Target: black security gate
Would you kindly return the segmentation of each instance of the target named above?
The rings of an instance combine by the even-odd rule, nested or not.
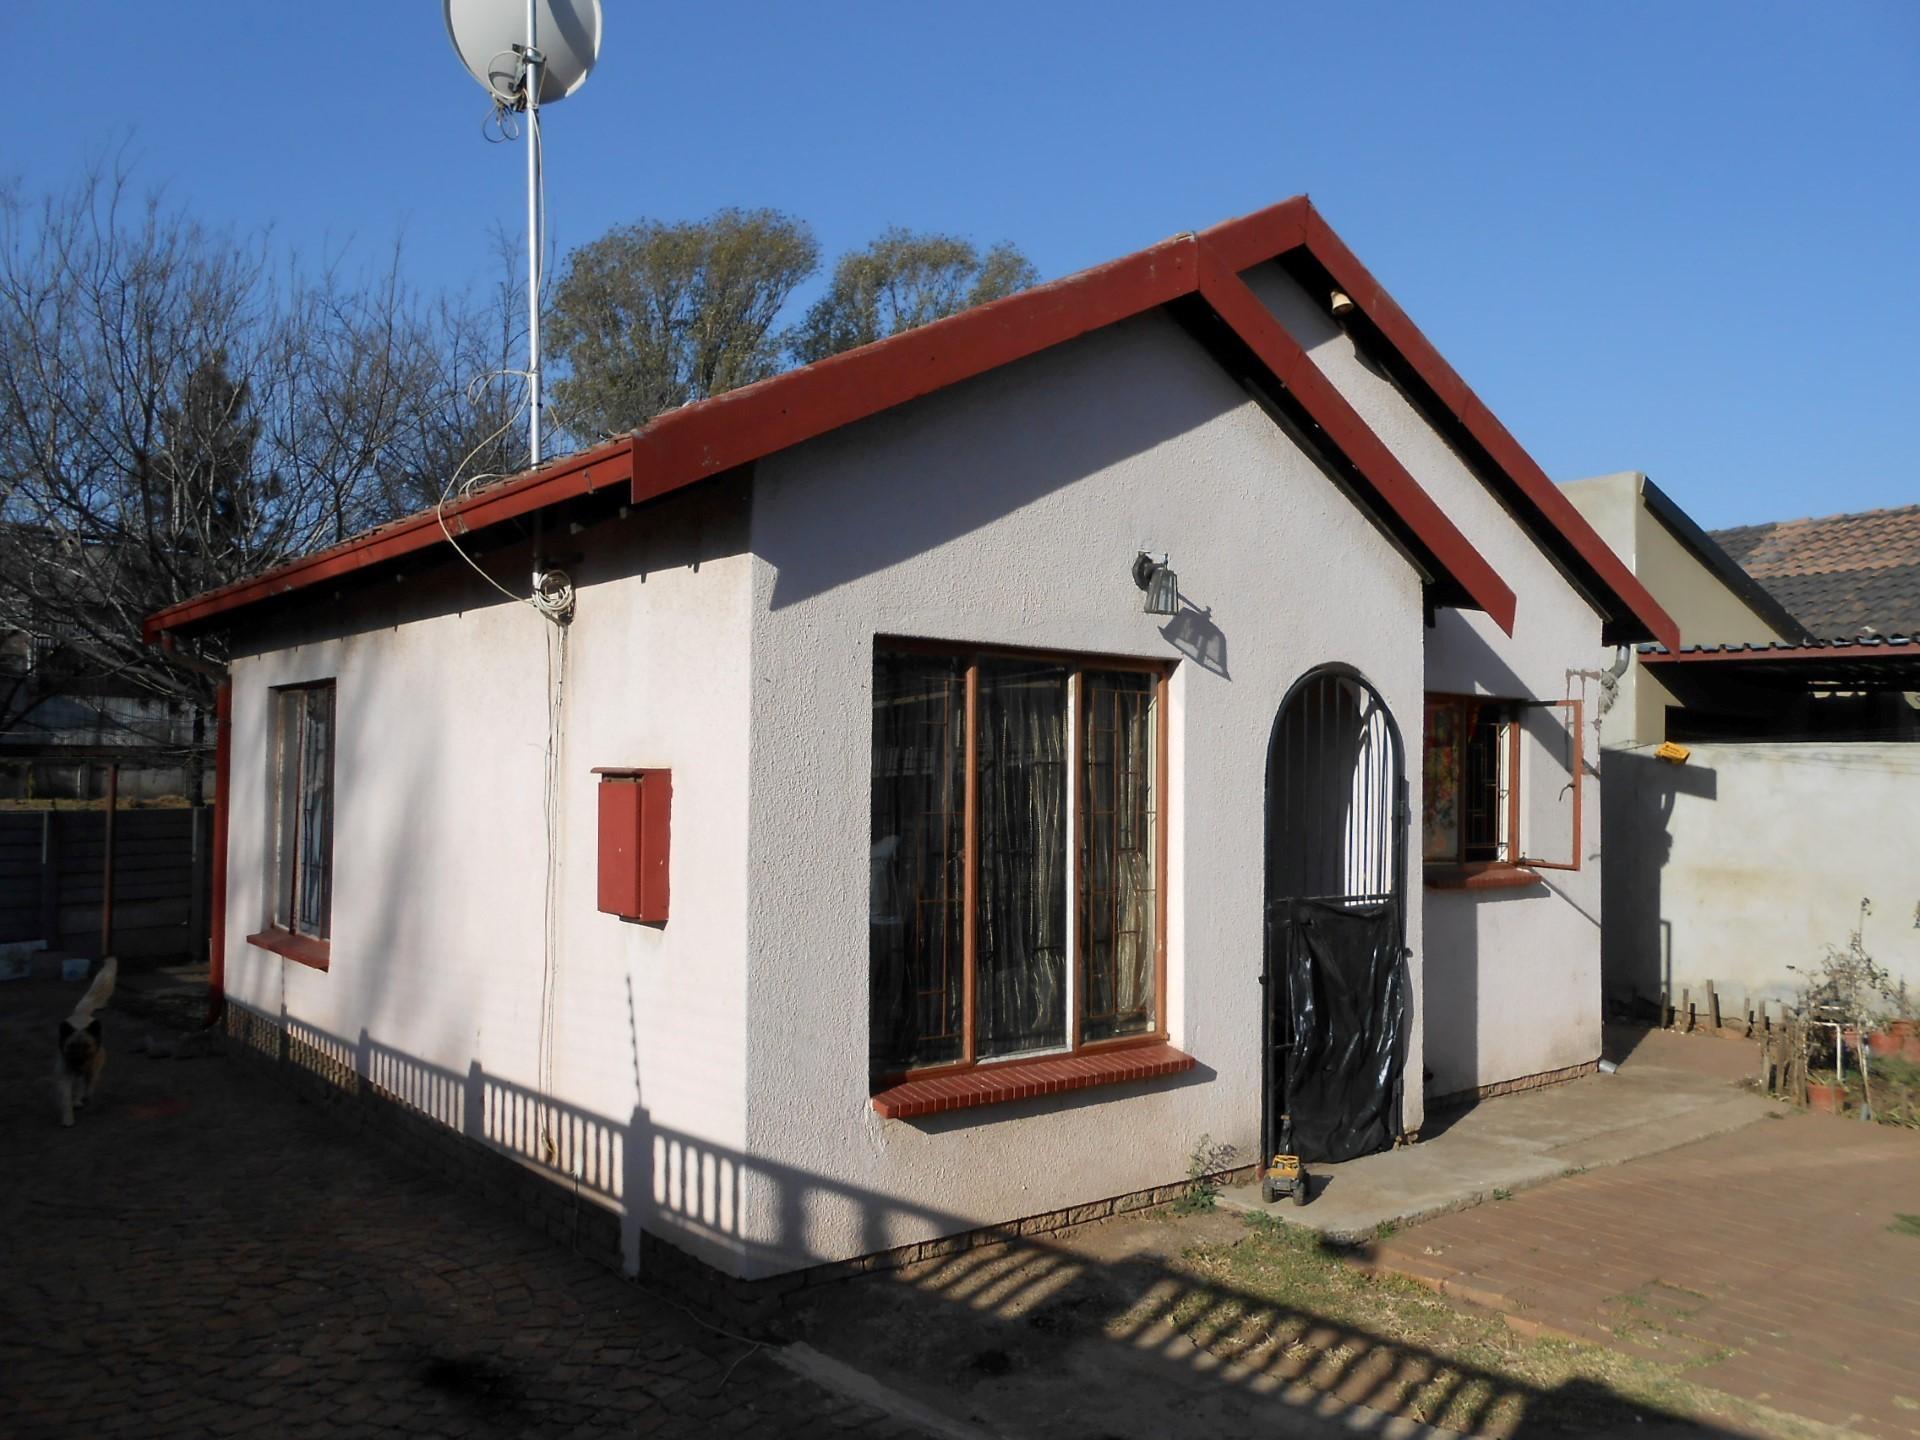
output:
[[[1267,779],[1266,924],[1262,986],[1263,1065],[1262,1164],[1278,1153],[1298,1154],[1305,1161],[1336,1162],[1390,1147],[1398,1134],[1409,1012],[1403,892],[1408,818],[1402,746],[1391,715],[1377,691],[1353,670],[1330,665],[1301,678],[1284,699],[1270,742]]]

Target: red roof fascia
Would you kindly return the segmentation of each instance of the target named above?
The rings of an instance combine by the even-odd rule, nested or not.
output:
[[[771,454],[1155,308],[1196,290],[1195,239],[1187,234],[1118,260],[657,417],[637,435],[641,460],[633,481],[633,499],[641,501]]]
[[[1240,277],[1237,254],[1221,255],[1207,239],[1200,243],[1200,294],[1281,386],[1285,387],[1443,566],[1506,633],[1512,634],[1516,610],[1516,595],[1444,513]]]
[[[1681,645],[1678,626],[1625,564],[1600,537],[1310,204],[1306,203],[1304,247],[1332,277],[1543,518],[1655,638],[1675,650]],[[1257,217],[1246,217],[1205,233],[1203,239],[1210,242],[1222,231],[1241,254],[1251,252],[1238,232]]]
[[[161,634],[330,580],[443,543],[447,530],[458,536],[614,485],[631,484],[634,468],[634,443],[631,436],[567,458],[444,507],[446,530],[442,530],[441,513],[431,510],[402,519],[330,548],[159,611],[145,619],[142,633],[147,644],[157,643]]]
[[[636,502],[651,499],[1199,291],[1203,242],[1214,274],[1202,298],[1305,407],[1421,543],[1510,632],[1515,612],[1514,594],[1243,285],[1236,273],[1306,245],[1552,523],[1662,641],[1679,643],[1673,624],[1318,216],[1304,196],[1205,231],[1179,236],[1129,257],[658,417],[637,434],[490,489],[446,509],[450,528],[459,535],[624,481]],[[430,511],[148,617],[148,638],[429,547],[443,538],[437,516]]]

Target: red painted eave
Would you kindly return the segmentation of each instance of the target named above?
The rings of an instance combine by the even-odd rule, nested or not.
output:
[[[145,642],[156,645],[163,634],[196,628],[233,612],[441,544],[449,533],[458,536],[615,485],[630,485],[634,474],[634,440],[629,437],[560,460],[447,505],[443,512],[425,511],[391,523],[314,554],[188,600],[147,617],[142,628]]]
[[[1532,504],[1541,543],[1573,551],[1629,611],[1611,616],[1677,647],[1673,623],[1412,325],[1302,196],[1196,234],[1178,236],[1122,259],[661,416],[635,435],[524,475],[446,508],[447,528],[457,536],[619,483],[637,503],[660,496],[1121,321],[1197,294],[1313,418],[1366,480],[1403,534],[1468,597],[1511,632],[1516,602],[1512,591],[1244,286],[1238,272],[1305,248],[1336,278]],[[160,612],[146,621],[146,637],[203,626],[248,607],[431,547],[444,539],[439,516],[430,511]]]
[[[1677,624],[1451,366],[1313,207],[1305,201],[1305,248],[1488,455],[1541,518],[1551,540],[1555,535],[1610,594],[1620,609],[1606,618],[1678,650],[1681,642]]]
[[[1194,237],[1184,234],[1123,258],[662,415],[638,433],[641,461],[634,480],[633,497],[637,503],[758,459],[1161,306],[1193,292],[1197,286]]]

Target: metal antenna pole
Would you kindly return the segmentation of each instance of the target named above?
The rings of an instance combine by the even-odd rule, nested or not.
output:
[[[540,219],[541,144],[538,111],[544,57],[540,51],[537,24],[538,0],[527,0],[527,50],[525,56],[526,105],[528,118],[529,337],[529,426],[530,466],[537,467],[542,459],[541,415],[542,408],[540,322],[542,242]]]

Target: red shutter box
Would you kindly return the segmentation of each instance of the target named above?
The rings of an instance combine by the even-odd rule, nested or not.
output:
[[[599,835],[598,905],[600,911],[645,923],[662,924],[668,919],[668,898],[671,773],[668,769],[598,767],[592,772],[600,776],[598,809]]]

